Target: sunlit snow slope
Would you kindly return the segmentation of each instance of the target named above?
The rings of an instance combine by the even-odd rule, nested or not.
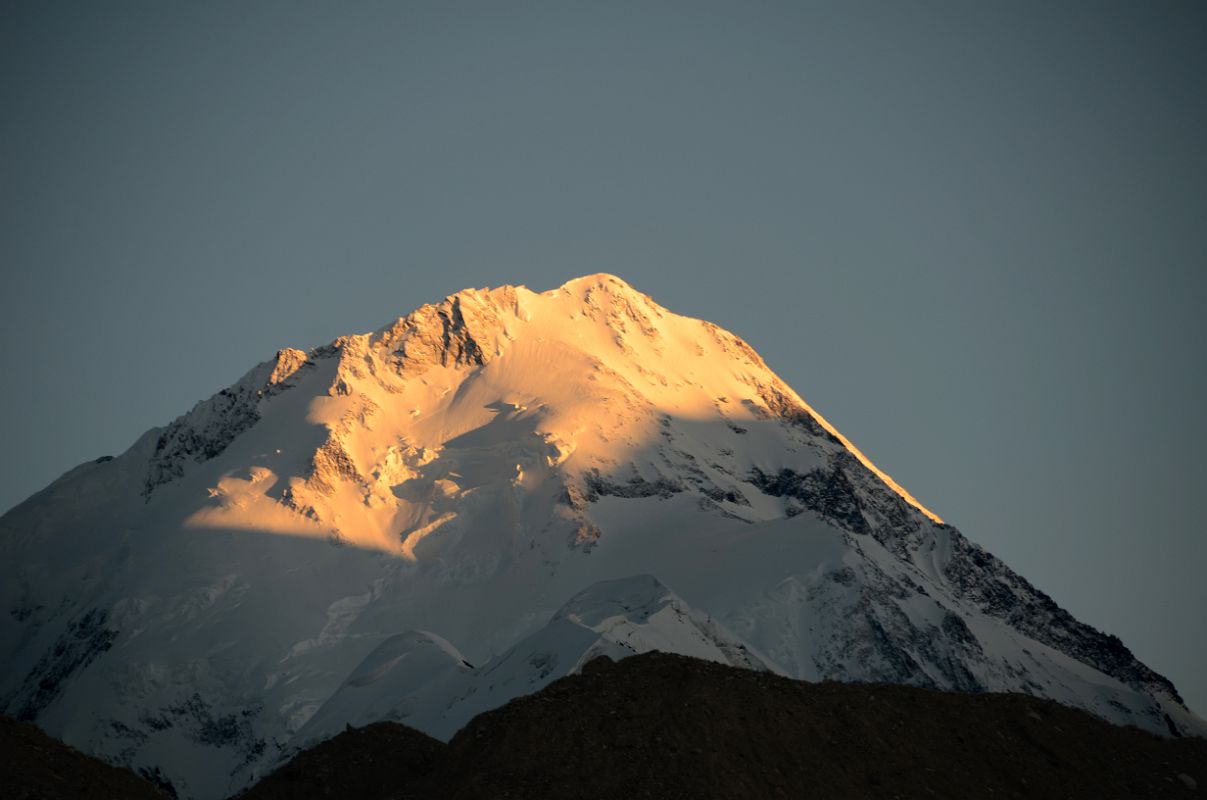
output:
[[[0,707],[89,752],[135,768],[186,796],[209,800],[239,789],[295,749],[355,723],[391,717],[445,738],[473,715],[575,670],[592,654],[671,650],[806,679],[879,680],[963,690],[1015,690],[1043,695],[1161,733],[1205,731],[1166,680],[1138,662],[1118,640],[1086,627],[895,485],[777,378],[744,341],[706,322],[675,315],[612,276],[595,274],[539,295],[521,287],[463,291],[370,334],[346,337],[308,353],[288,349],[166,427],[149,431],[121,456],[79,466],[1,519]]]

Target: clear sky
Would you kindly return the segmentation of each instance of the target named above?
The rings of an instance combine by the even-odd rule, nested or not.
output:
[[[1207,5],[1196,2],[847,2],[251,3],[9,2],[0,7],[0,327],[5,345],[0,411],[0,508],[8,508],[80,461],[123,451],[144,429],[167,422],[284,346],[310,347],[375,327],[463,287],[521,283],[543,291],[582,273],[614,272],[674,311],[709,319],[745,337],[793,387],[914,495],[1089,623],[1118,635],[1148,664],[1172,678],[1199,714],[1207,713],[1207,556],[1202,509],[1207,466]]]

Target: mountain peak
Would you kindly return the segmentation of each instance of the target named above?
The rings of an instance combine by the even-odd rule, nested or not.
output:
[[[216,799],[238,789],[301,738],[383,713],[449,735],[448,698],[476,710],[569,672],[600,648],[617,658],[640,648],[700,653],[801,678],[896,682],[938,688],[1030,691],[1158,732],[1204,730],[1168,681],[1139,662],[1119,641],[1088,627],[909,496],[785,384],[744,340],[710,323],[672,313],[614,276],[597,273],[540,294],[515,286],[459,291],[370,333],[346,336],[307,353],[286,348],[164,428],[152,429],[116,459],[81,466],[0,519],[0,653],[0,712],[29,718],[102,756],[169,776],[182,796]]]
[[[632,286],[618,276],[608,273],[600,272],[571,279],[549,293],[564,292],[580,293],[589,288],[598,288],[606,291],[625,292],[639,294]]]

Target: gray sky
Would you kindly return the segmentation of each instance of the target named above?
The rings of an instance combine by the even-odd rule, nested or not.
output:
[[[376,326],[463,287],[521,283],[542,291],[583,273],[613,271],[675,311],[709,319],[745,337],[789,383],[920,500],[1006,561],[1081,619],[1120,636],[1146,663],[1172,678],[1198,712],[1207,714],[1207,553],[1200,499],[1207,481],[1207,322],[1207,5],[1169,2],[591,3],[5,3],[0,9],[0,322],[6,367],[0,402],[0,508],[8,508],[80,461],[122,451],[146,428],[169,421],[283,346],[309,347]]]

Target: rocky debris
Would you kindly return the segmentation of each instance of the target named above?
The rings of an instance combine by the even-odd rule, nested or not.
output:
[[[251,789],[245,798],[354,796],[364,798],[618,798],[933,797],[1191,798],[1207,769],[1207,740],[1166,740],[1132,728],[1114,726],[1081,711],[1027,695],[951,693],[883,684],[808,683],[664,653],[649,653],[614,662],[604,657],[585,664],[580,674],[560,679],[538,692],[476,717],[445,746],[393,722],[349,730],[304,753]]]
[[[160,791],[152,784],[128,770],[112,766],[82,753],[48,736],[31,724],[0,716],[0,795],[7,800],[75,800],[80,797],[95,800],[161,800],[175,796]]]

